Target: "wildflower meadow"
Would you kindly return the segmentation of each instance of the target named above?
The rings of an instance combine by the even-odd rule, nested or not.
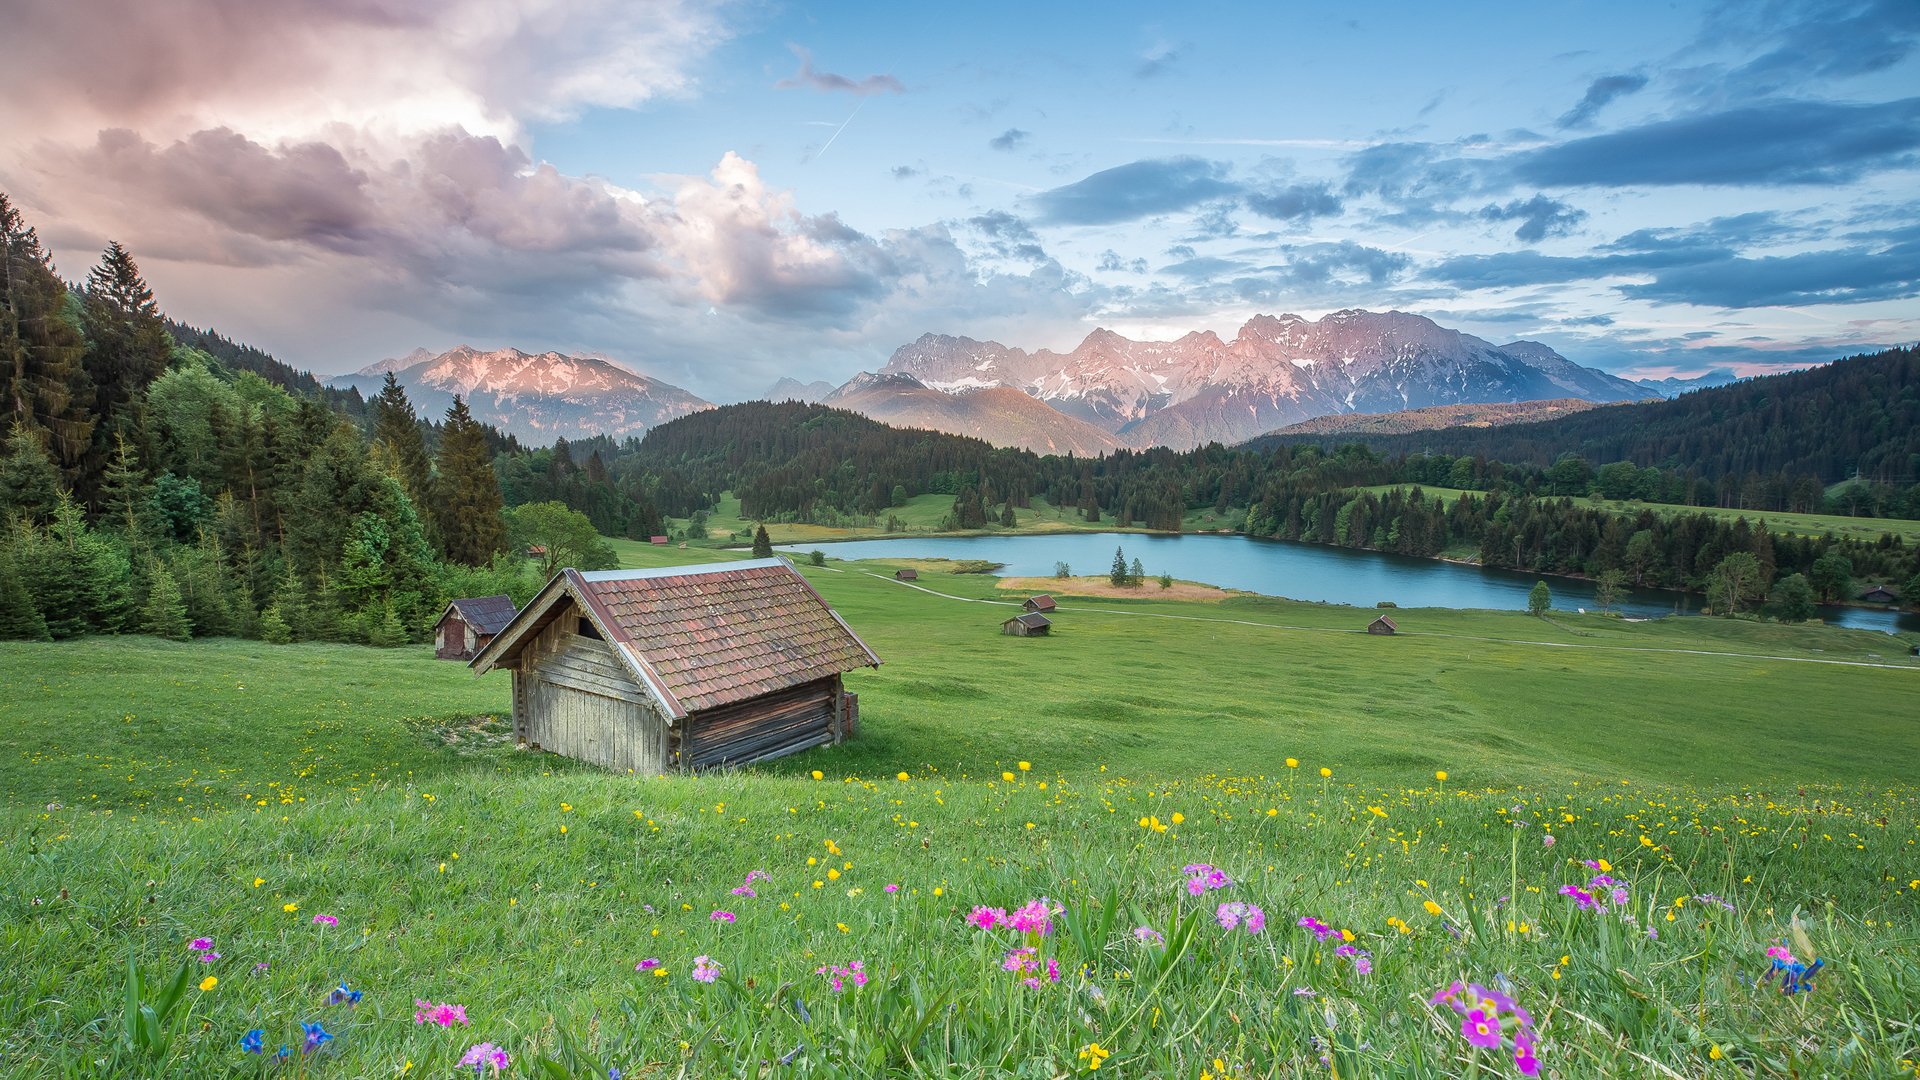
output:
[[[1920,801],[1897,760],[1782,770],[1751,782],[1635,776],[1630,755],[1581,763],[1488,761],[1472,741],[1423,740],[1421,765],[1351,764],[1368,731],[1347,721],[1345,738],[1270,726],[1257,754],[1222,753],[1219,736],[1191,744],[1186,761],[1131,750],[1122,730],[1092,750],[991,710],[938,762],[900,752],[889,708],[921,725],[970,716],[962,703],[912,704],[937,675],[919,660],[861,686],[866,740],[761,770],[651,779],[615,775],[512,747],[462,711],[496,688],[429,659],[347,648],[124,644],[117,655],[135,706],[87,721],[52,670],[57,647],[7,647],[0,666],[41,680],[23,701],[44,736],[35,755],[9,750],[1,888],[9,968],[0,990],[0,1070],[10,1076],[559,1077],[801,1076],[1488,1077],[1914,1076],[1920,1053]],[[172,700],[168,686],[197,679],[249,689]],[[89,721],[108,734],[81,754],[70,746]],[[1768,733],[1735,754],[1788,746]],[[317,663],[351,675],[318,681]]]

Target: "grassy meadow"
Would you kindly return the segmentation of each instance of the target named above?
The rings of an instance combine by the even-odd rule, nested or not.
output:
[[[789,544],[941,533],[954,504],[952,495],[927,494],[910,497],[905,504],[880,513],[876,526],[830,526],[801,523],[765,523],[773,544]],[[1039,534],[1079,531],[1149,531],[1141,528],[1119,529],[1110,517],[1098,522],[1087,523],[1073,507],[1055,507],[1044,498],[1034,497],[1029,508],[1016,508],[1016,526],[1007,527],[991,522],[982,529],[951,535]],[[709,540],[714,543],[739,543],[760,523],[741,516],[739,499],[730,493],[723,493],[708,520]],[[1182,522],[1185,532],[1235,528],[1245,517],[1244,509],[1215,516],[1210,509],[1189,511]],[[902,528],[890,533],[884,528],[890,514]],[[684,531],[686,519],[673,519],[672,528]]]
[[[1000,637],[1008,594],[987,577],[926,572],[917,590],[888,580],[889,565],[833,562],[803,571],[887,662],[848,678],[862,703],[855,741],[742,773],[642,780],[514,748],[504,734],[508,682],[411,650],[133,638],[0,646],[9,723],[0,727],[0,891],[10,976],[0,982],[0,1073],[10,1076],[475,1076],[457,1063],[477,1043],[495,1044],[515,1076],[823,1076],[1445,1077],[1525,1075],[1522,1035],[1545,1076],[1913,1076],[1920,1053],[1920,808],[1911,763],[1920,759],[1920,667],[1880,634],[1699,619],[1630,624],[1601,617],[1402,609],[1393,639],[1357,633],[1374,612],[1247,597],[1204,603],[1066,598],[1050,638]],[[1440,991],[1457,979],[1486,986],[1498,1046],[1475,1047]],[[1785,938],[1797,961],[1822,960],[1812,992],[1783,995],[1765,951]],[[710,551],[620,544],[630,566],[731,557]],[[417,1000],[462,1005],[466,1023],[416,1022]]]

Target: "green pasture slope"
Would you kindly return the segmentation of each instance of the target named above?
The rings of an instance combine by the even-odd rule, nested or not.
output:
[[[1010,535],[1092,531],[1149,532],[1140,527],[1118,528],[1110,516],[1092,524],[1082,519],[1076,509],[1053,506],[1043,498],[1032,498],[1030,507],[1016,509],[1016,525],[1010,528],[999,525],[995,519],[982,529],[951,533],[942,532],[942,525],[953,509],[953,496],[930,494],[910,497],[906,504],[879,513],[877,526],[830,526],[800,523],[765,522],[772,542],[780,545],[904,535]],[[738,497],[724,492],[707,522],[712,544],[740,543],[739,535],[749,536],[759,523],[742,516]],[[1244,521],[1244,509],[1217,516],[1209,509],[1189,511],[1182,522],[1184,531],[1194,532],[1235,529]],[[900,529],[890,534],[884,527],[890,514],[898,522]],[[682,532],[687,524],[686,519],[672,519],[671,528]]]
[[[1911,763],[1920,759],[1920,669],[1880,634],[1694,619],[1632,624],[1596,617],[1403,610],[1393,639],[1355,633],[1374,612],[1269,600],[1064,602],[1052,638],[1002,638],[992,580],[923,572],[920,591],[889,580],[886,565],[833,562],[803,571],[888,663],[848,679],[862,700],[856,741],[745,773],[646,780],[511,748],[502,731],[508,684],[413,650],[125,639],[1,646],[0,893],[9,973],[0,983],[0,1073],[10,1076],[449,1076],[470,1044],[497,1043],[517,1076],[1043,1075],[1195,1076],[1518,1076],[1511,1045],[1474,1052],[1452,1010],[1427,999],[1455,978],[1500,984],[1530,1011],[1545,1076],[1910,1076],[1920,1051],[1920,815]],[[1759,980],[1797,912],[1824,965],[1812,993],[1786,996]],[[1058,908],[1044,937],[969,925],[975,904],[1011,909],[1042,895]],[[415,998],[463,1003],[471,1026],[416,1025]],[[665,565],[719,554],[623,543],[630,565]],[[298,1059],[277,1070],[238,1048],[251,1028]],[[1264,910],[1259,933],[1220,926],[1217,905],[1239,901]],[[1182,866],[1217,865],[1234,884],[1194,897]],[[871,981],[836,992],[818,968],[857,962]],[[1297,924],[1306,915],[1352,935],[1349,956]],[[335,1038],[303,1054],[301,1022],[317,1022]],[[1565,885],[1597,891],[1603,911],[1581,911]],[[1594,886],[1586,860],[1606,860],[1617,885]],[[204,934],[220,957],[203,964],[185,943]],[[128,959],[142,974],[128,1028]],[[713,982],[694,980],[697,956],[720,965]],[[343,978],[360,1002],[327,1004]]]

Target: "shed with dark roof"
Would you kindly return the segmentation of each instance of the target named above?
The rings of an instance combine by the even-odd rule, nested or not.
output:
[[[458,599],[451,601],[435,625],[435,656],[439,659],[471,660],[513,618],[516,608],[509,596],[503,595]]]
[[[1056,601],[1048,594],[1040,594],[1027,598],[1023,604],[1023,609],[1028,612],[1047,613],[1055,611],[1057,607]]]
[[[1036,636],[1050,634],[1051,621],[1044,615],[1032,612],[1006,619],[1001,626],[1003,634],[1015,636]]]
[[[1367,633],[1377,635],[1392,635],[1397,633],[1398,627],[1396,622],[1385,614],[1379,616],[1366,627]]]
[[[854,732],[858,698],[844,691],[843,674],[881,662],[791,564],[780,557],[739,562],[659,569],[588,572],[563,569],[470,664],[477,674],[501,667],[512,671],[514,733],[531,746],[640,775],[753,763],[844,740]]]

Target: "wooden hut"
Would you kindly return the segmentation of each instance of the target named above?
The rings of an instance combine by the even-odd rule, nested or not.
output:
[[[918,577],[918,573],[916,569],[908,568],[897,569],[894,576],[897,580],[904,581],[917,581]]]
[[[1030,612],[1007,619],[1002,625],[1002,633],[1014,636],[1040,636],[1050,634],[1051,621],[1044,615],[1034,612]]]
[[[457,599],[450,603],[435,625],[435,656],[439,659],[470,660],[506,626],[515,613],[515,606],[509,596],[503,595]]]
[[[1860,600],[1871,603],[1893,603],[1898,599],[1895,593],[1882,583],[1874,586],[1861,594]]]
[[[651,545],[658,546],[666,546],[669,542],[669,537],[665,535],[652,535],[649,541]]]
[[[1023,604],[1023,610],[1033,613],[1050,613],[1055,611],[1057,607],[1055,600],[1048,594],[1041,594],[1028,598]]]
[[[881,661],[785,559],[766,559],[662,569],[584,572],[564,568],[470,664],[478,675],[499,667],[512,672],[512,717],[516,735],[532,746],[615,769],[650,775],[756,762],[847,739],[857,723],[857,698],[843,690],[843,673]]]
[[[1392,635],[1397,633],[1397,624],[1389,616],[1381,615],[1367,625],[1367,633],[1377,635]]]

